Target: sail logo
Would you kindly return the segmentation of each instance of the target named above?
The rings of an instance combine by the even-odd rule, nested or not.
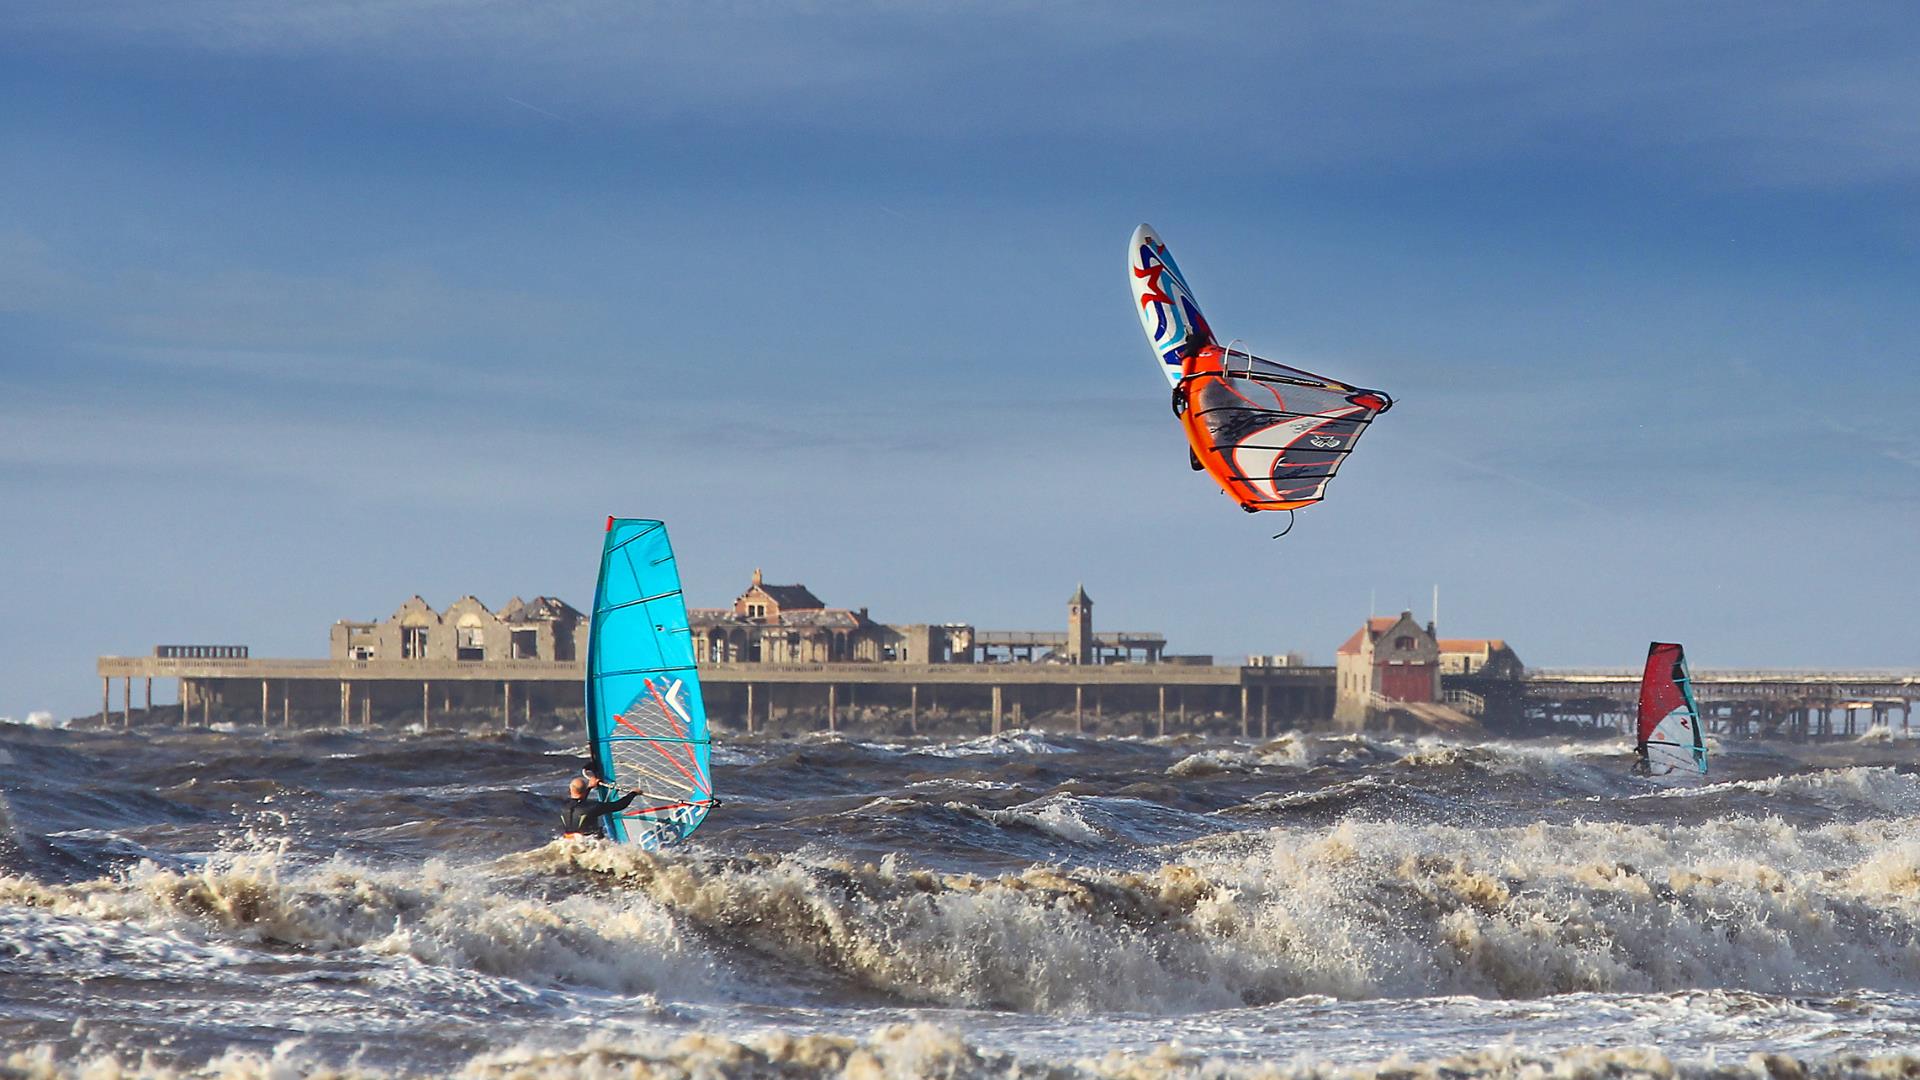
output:
[[[1337,447],[1343,442],[1339,437],[1317,436],[1312,436],[1309,441],[1314,447],[1322,449],[1331,449]]]

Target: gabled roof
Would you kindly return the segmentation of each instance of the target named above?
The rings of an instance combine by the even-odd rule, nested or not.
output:
[[[1439,639],[1438,645],[1441,652],[1450,653],[1476,653],[1483,652],[1490,653],[1507,647],[1503,639]]]
[[[1375,639],[1398,623],[1401,617],[1397,616],[1377,616],[1369,619],[1363,628],[1355,631],[1353,635],[1336,650],[1339,655],[1357,655],[1361,652],[1362,634],[1366,635],[1368,640]]]
[[[758,583],[757,587],[782,609],[820,609],[825,607],[824,603],[803,585],[781,585]]]

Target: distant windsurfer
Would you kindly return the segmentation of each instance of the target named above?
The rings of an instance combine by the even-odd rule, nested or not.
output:
[[[572,779],[569,786],[569,800],[562,812],[563,834],[569,838],[605,838],[606,834],[602,820],[606,815],[623,810],[639,795],[639,791],[631,791],[621,798],[609,800],[590,797],[592,789],[607,786],[598,777],[579,776]]]

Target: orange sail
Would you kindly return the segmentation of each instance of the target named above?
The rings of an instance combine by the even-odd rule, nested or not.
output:
[[[1328,484],[1374,418],[1391,407],[1391,399],[1383,392],[1356,387],[1242,352],[1209,344],[1192,353],[1183,364],[1181,381],[1174,388],[1174,410],[1185,428],[1194,461],[1246,510],[1293,510],[1321,500]]]
[[[1393,404],[1385,392],[1365,389],[1220,345],[1165,243],[1145,224],[1135,231],[1129,247],[1129,278],[1141,327],[1173,389],[1173,407],[1187,434],[1193,468],[1204,471],[1246,511],[1293,510],[1322,500],[1327,486],[1370,422]]]

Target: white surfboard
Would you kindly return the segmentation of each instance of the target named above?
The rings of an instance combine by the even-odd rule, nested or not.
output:
[[[1144,223],[1134,231],[1129,251],[1129,276],[1138,316],[1159,364],[1171,386],[1179,382],[1186,353],[1192,346],[1214,344],[1215,339],[1176,263],[1151,227]]]

